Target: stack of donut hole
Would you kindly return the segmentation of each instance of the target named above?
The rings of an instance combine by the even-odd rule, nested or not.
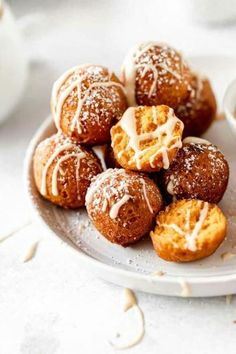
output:
[[[198,137],[208,129],[216,114],[216,101],[209,80],[191,69],[178,51],[166,44],[155,42],[140,43],[129,52],[123,63],[120,81],[116,75],[103,66],[89,64],[76,66],[65,73],[54,83],[51,100],[51,111],[57,129],[57,133],[40,143],[34,153],[34,173],[36,186],[40,194],[51,202],[65,208],[77,208],[86,206],[89,217],[97,230],[111,242],[125,247],[135,243],[150,233],[155,251],[162,258],[169,261],[186,262],[203,258],[213,253],[223,240],[226,233],[226,218],[216,204],[221,200],[227,187],[229,172],[228,164],[224,156],[215,145]],[[213,221],[216,227],[210,226]]]

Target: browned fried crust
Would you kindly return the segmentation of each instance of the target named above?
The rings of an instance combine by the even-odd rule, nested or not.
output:
[[[60,164],[63,174],[58,173],[57,184],[59,194],[56,197],[52,192],[52,176],[53,170],[58,159],[63,156],[66,152],[61,152],[48,169],[46,181],[47,192],[44,197],[53,203],[66,208],[77,208],[85,205],[85,195],[93,177],[102,171],[102,169],[98,160],[93,153],[85,148],[73,143],[75,147],[67,151],[68,154],[79,149],[80,152],[84,152],[87,156],[80,161],[79,175],[79,179],[76,181],[76,160],[73,156]],[[72,142],[69,138],[66,139],[61,135],[56,134],[51,137],[41,142],[36,149],[34,156],[34,176],[37,188],[40,191],[42,180],[42,176],[43,170],[49,159],[57,148],[62,144],[65,144],[65,141]]]
[[[167,192],[167,187],[172,179],[173,193],[177,199],[199,199],[207,201],[211,203],[217,203],[222,199],[228,183],[229,173],[229,166],[223,154],[214,145],[196,144],[190,143],[192,144],[183,144],[183,147],[179,151],[176,158],[173,162],[168,170],[163,172],[163,178],[165,189]]]
[[[94,192],[92,200],[86,205],[89,216],[97,230],[111,242],[116,243],[120,245],[125,246],[135,243],[151,230],[156,213],[162,208],[162,198],[158,188],[153,181],[144,175],[129,171],[125,171],[124,173],[117,175],[116,173],[117,169],[111,171],[112,172]],[[111,218],[109,214],[112,206],[124,195],[124,189],[128,190],[128,193],[131,197],[119,210],[118,216],[114,219]],[[143,183],[145,183],[146,190],[148,199],[153,210],[153,213],[150,212],[143,194]],[[106,210],[103,210],[103,205],[106,198],[107,204]]]

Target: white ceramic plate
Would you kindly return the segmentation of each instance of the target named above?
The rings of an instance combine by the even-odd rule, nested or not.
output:
[[[221,206],[227,216],[229,224],[227,238],[215,254],[203,260],[186,264],[179,264],[166,262],[155,256],[150,240],[146,239],[131,247],[125,248],[110,243],[95,230],[89,221],[86,211],[82,209],[78,211],[64,210],[49,203],[39,196],[35,186],[32,170],[32,158],[35,148],[39,142],[52,134],[56,130],[50,118],[42,125],[32,140],[28,150],[25,162],[25,178],[31,205],[48,229],[72,247],[78,256],[78,263],[83,262],[84,267],[92,268],[93,272],[102,278],[123,286],[147,292],[165,295],[181,296],[183,280],[188,283],[190,290],[190,296],[212,296],[236,293],[236,256],[223,262],[221,255],[225,252],[236,253],[236,211],[236,162],[235,158],[236,140],[225,121],[216,121],[204,137],[219,146],[225,154],[230,164],[231,172],[229,185]],[[217,57],[205,57],[193,58],[191,61],[196,68],[206,73],[211,79],[219,101],[221,102],[224,91],[236,72],[236,58],[229,58]],[[164,276],[153,275],[153,273],[160,270],[165,272]]]

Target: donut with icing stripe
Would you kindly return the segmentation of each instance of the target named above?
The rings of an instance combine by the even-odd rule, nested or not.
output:
[[[102,144],[110,141],[110,128],[120,118],[127,107],[125,91],[123,86],[114,73],[109,71],[107,68],[97,65],[85,64],[73,68],[64,73],[55,83],[53,87],[51,99],[51,108],[55,123],[57,128],[67,136],[75,139],[79,143],[90,145]]]
[[[159,190],[156,184],[146,176],[142,174],[122,169],[109,169],[94,178],[86,194],[86,207],[90,218],[97,230],[111,242],[124,246],[127,246],[140,240],[143,236],[149,232],[153,224],[154,219],[156,215],[162,208],[162,198]]]
[[[149,106],[163,104],[175,108],[180,104],[188,97],[190,88],[190,70],[180,53],[165,43],[155,42],[144,42],[131,49],[124,61],[122,68],[122,81],[125,86],[127,94],[128,102],[130,106],[143,105]]]
[[[35,183],[39,192],[43,197],[56,204],[65,208],[77,208],[85,205],[85,195],[93,177],[102,171],[102,168],[98,159],[91,151],[77,144],[69,138],[65,138],[61,133],[57,133],[39,144],[35,151],[33,163]]]

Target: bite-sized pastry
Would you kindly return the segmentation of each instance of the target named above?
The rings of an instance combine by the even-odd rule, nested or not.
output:
[[[184,126],[184,136],[199,136],[205,132],[209,127],[214,119],[216,115],[216,108],[217,110],[216,100],[210,83],[208,79],[195,74],[193,74],[191,82],[191,88],[190,95],[184,103],[180,105],[176,108],[175,112],[179,119],[183,120]]]
[[[105,143],[110,141],[110,127],[120,118],[127,107],[126,97],[123,86],[114,73],[109,71],[107,68],[97,65],[88,64],[75,67],[64,73],[55,83],[52,90],[51,107],[52,112],[57,128],[63,132],[66,136],[75,138],[77,142],[92,145]]]
[[[194,261],[209,256],[217,249],[224,239],[226,234],[227,224],[226,219],[224,215],[217,205],[198,200],[182,200],[171,204],[163,211],[159,213],[156,219],[157,226],[155,228],[150,234],[153,244],[155,250],[158,255],[165,260],[177,262],[185,262]]]
[[[33,163],[35,182],[38,190],[42,196],[53,203],[66,208],[77,208],[85,205],[85,195],[93,177],[102,172],[102,169],[100,163],[93,153],[85,148],[77,144],[69,138],[65,138],[62,134],[57,133],[39,144],[35,151]]]
[[[130,106],[143,105],[149,106],[163,104],[175,108],[185,100],[189,94],[190,71],[180,53],[166,44],[155,42],[146,42],[138,45],[131,50],[126,57],[122,67],[122,80],[126,89],[128,102]]]
[[[183,130],[183,123],[175,115],[173,109],[164,105],[148,107],[146,106],[132,107],[128,108],[119,122],[111,128],[112,144],[115,158],[122,167],[127,169],[143,171],[147,172],[158,171],[163,168],[165,169],[169,168],[170,163],[175,157],[179,149],[182,145],[181,139]]]
[[[188,137],[183,140],[183,146],[179,151],[175,159],[168,170],[163,172],[163,182],[166,192],[176,199],[199,199],[213,203],[217,203],[222,199],[228,183],[229,173],[229,167],[224,155],[220,152],[218,148],[207,141],[206,140],[194,137]]]
[[[158,188],[153,181],[144,175],[122,169],[108,169],[94,179],[89,188],[86,195],[86,206],[89,216],[97,230],[110,241],[123,246],[127,246],[136,242],[149,232],[152,227],[155,216],[162,207],[162,198]]]

